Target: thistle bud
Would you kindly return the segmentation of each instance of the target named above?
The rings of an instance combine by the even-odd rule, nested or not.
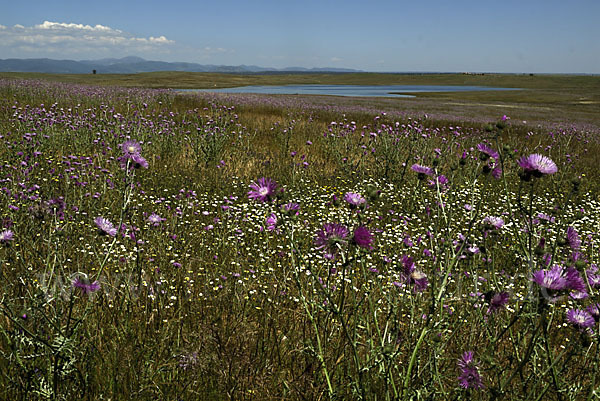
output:
[[[374,188],[372,188],[368,190],[368,196],[370,201],[372,202],[376,200],[380,199],[381,195],[381,191]]]

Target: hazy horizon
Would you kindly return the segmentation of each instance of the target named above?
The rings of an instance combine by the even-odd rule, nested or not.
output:
[[[469,0],[446,2],[439,0],[420,3],[383,1],[367,3],[351,0],[284,2],[261,0],[246,2],[227,0],[216,3],[204,4],[175,0],[168,3],[132,1],[122,2],[111,0],[85,4],[69,0],[52,2],[33,1],[26,4],[14,2],[4,6],[0,22],[0,59],[19,58],[40,58],[82,60],[136,56],[147,60],[235,66],[251,65],[269,68],[346,68],[374,72],[462,72],[600,74],[600,29],[595,20],[600,13],[600,1],[576,0],[571,2],[531,0],[525,4],[514,0],[490,4]]]

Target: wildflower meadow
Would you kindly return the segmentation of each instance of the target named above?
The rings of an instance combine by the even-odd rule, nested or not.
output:
[[[600,231],[599,132],[588,126],[529,126],[511,121],[510,110],[502,110],[492,122],[338,107],[320,108],[294,97],[278,98],[109,87],[4,79],[0,83],[0,400],[221,400],[591,400],[600,397],[600,275],[597,251]]]

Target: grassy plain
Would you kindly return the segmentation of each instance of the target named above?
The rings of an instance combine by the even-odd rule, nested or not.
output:
[[[517,91],[499,92],[495,91],[469,92],[417,93],[415,98],[403,98],[393,99],[337,98],[327,97],[325,103],[347,105],[351,104],[378,107],[384,111],[401,110],[424,114],[454,116],[465,119],[474,118],[489,120],[506,113],[515,121],[526,121],[530,126],[543,125],[548,126],[553,124],[566,125],[570,124],[600,126],[600,76],[564,75],[495,74],[474,75],[468,74],[416,74],[374,73],[294,74],[235,74],[168,72],[155,73],[90,75],[70,74],[0,73],[0,77],[49,80],[58,82],[112,86],[148,88],[199,89],[221,88],[252,85],[319,84],[388,85],[470,85],[524,89]],[[320,103],[325,102],[318,96],[302,96]]]
[[[48,76],[12,73],[37,80],[0,80],[0,399],[45,400],[101,399],[180,400],[592,400],[600,394],[600,281],[598,253],[600,225],[599,130],[593,129],[593,104],[569,105],[569,98],[597,99],[595,77],[554,77],[484,76],[404,76],[358,74],[247,76],[161,73],[130,76]],[[476,98],[445,98],[443,93],[408,99],[367,99],[291,96],[186,94],[137,87],[190,87],[195,76],[196,84],[315,83],[317,79],[340,83],[480,84],[488,78],[491,86],[531,86],[501,101],[498,93],[478,93]],[[521,123],[517,114],[544,124],[565,126],[561,130]]]

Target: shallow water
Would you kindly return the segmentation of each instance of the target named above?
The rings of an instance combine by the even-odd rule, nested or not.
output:
[[[452,92],[475,91],[496,91],[519,90],[516,88],[506,88],[475,86],[446,86],[424,85],[283,85],[281,86],[247,86],[230,88],[212,89],[183,89],[180,91],[190,91],[224,93],[246,93],[269,94],[329,95],[342,96],[385,97],[415,97],[408,93],[431,92]]]

